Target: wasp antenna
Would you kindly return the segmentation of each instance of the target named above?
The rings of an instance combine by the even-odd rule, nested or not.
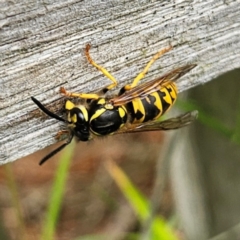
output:
[[[49,116],[63,122],[67,123],[69,122],[59,116],[50,111],[41,104],[36,98],[32,97],[31,96],[32,101],[45,113]]]
[[[73,138],[74,134],[72,132],[68,140],[66,141],[68,142],[66,142],[51,152],[42,159],[39,163],[39,165],[41,165],[56,154],[66,147],[69,143],[70,144]]]
[[[196,64],[189,64],[191,65],[187,65],[189,66],[189,70],[190,70],[196,67],[198,65]]]

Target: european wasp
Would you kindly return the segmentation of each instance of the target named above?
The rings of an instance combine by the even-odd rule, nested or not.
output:
[[[99,70],[108,78],[113,82],[96,93],[75,93],[67,92],[62,86],[59,91],[67,97],[81,99],[81,104],[74,104],[71,100],[66,100],[65,109],[67,112],[67,118],[65,119],[48,110],[35,98],[31,97],[34,103],[45,113],[51,117],[68,124],[68,137],[67,141],[47,155],[40,161],[40,165],[42,164],[69,144],[75,136],[78,141],[88,141],[97,136],[103,136],[124,133],[132,133],[148,131],[169,130],[180,128],[189,124],[197,117],[198,112],[194,111],[188,112],[176,117],[161,121],[157,119],[171,108],[175,102],[177,97],[177,87],[175,81],[195,67],[196,64],[185,65],[174,70],[154,80],[138,85],[138,83],[145,75],[148,71],[151,65],[161,56],[172,49],[171,46],[163,49],[156,53],[146,66],[142,72],[140,72],[130,85],[124,85],[116,96],[110,97],[106,95],[107,92],[117,86],[117,80],[104,68],[93,61],[89,54],[90,46],[89,43],[86,47],[85,52],[88,62]],[[60,135],[66,131],[59,131]]]

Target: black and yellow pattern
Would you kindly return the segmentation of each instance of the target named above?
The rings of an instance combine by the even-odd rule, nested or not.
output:
[[[172,49],[171,46],[161,50],[151,59],[142,72],[140,72],[130,85],[126,85],[122,88],[117,96],[109,99],[105,97],[106,92],[117,86],[117,80],[105,69],[93,61],[89,54],[90,45],[88,44],[85,51],[87,60],[113,82],[97,93],[73,93],[67,92],[62,86],[59,91],[64,95],[71,98],[80,98],[86,101],[82,104],[74,104],[71,100],[66,100],[65,109],[67,112],[67,116],[66,120],[51,112],[42,105],[39,101],[32,97],[32,99],[39,108],[51,117],[64,122],[68,125],[69,131],[69,138],[65,143],[43,158],[40,164],[44,163],[48,159],[61,150],[72,141],[73,135],[80,141],[87,141],[96,136],[102,136],[123,133],[128,133],[161,130],[169,130],[179,128],[189,124],[197,117],[197,111],[189,112],[178,117],[165,120],[161,122],[156,120],[173,106],[177,98],[177,87],[175,81],[196,66],[195,64],[183,66],[172,71],[155,80],[142,84],[138,84],[148,71],[151,65],[162,55]],[[60,131],[58,136],[62,134],[64,131]]]
[[[136,98],[134,99],[126,105],[127,109],[131,112],[132,118],[132,123],[141,123],[157,119],[167,111],[175,103],[177,96],[177,92],[176,85],[173,83],[169,83],[169,85],[165,87],[160,87],[160,89],[156,91],[141,99],[142,98]]]

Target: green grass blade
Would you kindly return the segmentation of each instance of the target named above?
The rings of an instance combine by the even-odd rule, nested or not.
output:
[[[125,196],[131,205],[139,219],[142,223],[143,223],[149,219],[151,212],[150,204],[147,200],[137,189],[131,182],[127,176],[125,174],[116,164],[111,161],[110,160],[107,164],[107,169],[110,174]],[[177,238],[164,219],[160,217],[155,217],[152,222],[151,226],[150,239],[163,240],[177,240]]]
[[[14,210],[16,211],[16,218],[17,220],[19,233],[17,234],[21,235],[21,239],[23,240],[27,239],[27,235],[26,228],[23,215],[22,208],[20,201],[20,197],[19,199],[17,184],[12,170],[12,164],[6,164],[4,167],[9,190],[10,190],[11,194],[12,205],[14,206]]]
[[[63,197],[65,188],[65,184],[67,179],[68,172],[70,164],[74,150],[74,140],[63,152],[60,159],[59,165],[57,169],[52,189],[52,193],[51,195],[47,213],[45,222],[44,223],[42,235],[40,239],[45,240],[50,240],[54,239],[55,230],[59,214],[61,207]]]
[[[197,104],[190,100],[187,101],[187,102],[179,100],[178,100],[176,105],[182,109],[187,110],[185,111],[198,110],[199,112],[198,118],[199,122],[200,122],[206,126],[207,126],[218,132],[226,137],[230,138],[231,139],[234,133],[234,131],[235,130],[231,129],[222,123],[222,121],[208,113],[202,108]]]
[[[240,101],[239,99],[238,106],[237,119],[234,133],[233,134],[231,140],[236,143],[240,144]]]

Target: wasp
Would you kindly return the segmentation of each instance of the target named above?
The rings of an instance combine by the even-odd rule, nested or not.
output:
[[[148,71],[151,65],[161,56],[173,48],[170,46],[165,48],[156,53],[141,72],[136,77],[131,84],[126,85],[122,87],[117,95],[113,96],[107,96],[107,92],[117,86],[117,81],[106,69],[94,62],[89,53],[90,48],[90,44],[86,44],[85,54],[88,62],[110,79],[112,83],[95,93],[77,93],[67,92],[64,87],[60,87],[60,91],[65,97],[81,100],[77,105],[70,100],[66,100],[65,109],[67,113],[66,120],[45,108],[36,98],[31,97],[32,101],[46,114],[55,119],[65,123],[68,127],[67,133],[68,137],[67,141],[65,142],[42,159],[39,164],[42,164],[69,144],[75,136],[78,141],[88,141],[97,136],[102,136],[125,133],[132,133],[148,131],[169,130],[180,128],[189,124],[197,117],[198,112],[194,111],[188,112],[179,116],[162,121],[157,120],[172,107],[176,100],[177,96],[177,86],[175,81],[195,67],[196,64],[185,65],[174,70],[154,80],[138,85],[139,81],[143,78]],[[63,130],[59,132],[59,135],[67,132]]]

